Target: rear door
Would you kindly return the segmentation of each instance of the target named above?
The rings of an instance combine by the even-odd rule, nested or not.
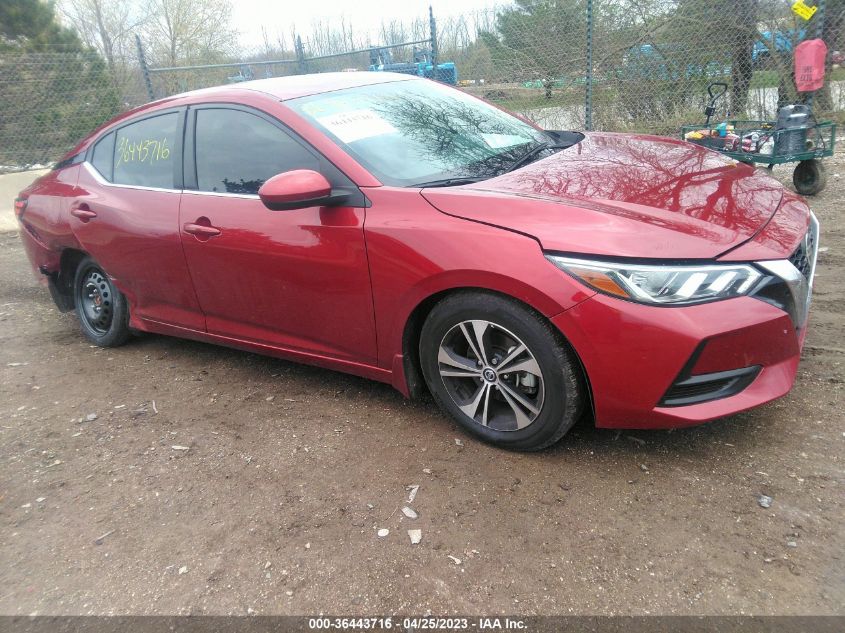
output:
[[[182,148],[185,108],[160,111],[131,120],[100,138],[89,151],[80,171],[78,186],[84,192],[70,203],[70,226],[85,250],[94,257],[129,299],[132,317],[150,320],[195,330],[205,330],[205,323],[190,278],[180,239],[178,217],[182,179]]]
[[[185,187],[180,212],[184,250],[209,333],[336,358],[374,363],[377,355],[370,280],[364,238],[364,195],[344,207],[314,207],[285,211],[269,211],[256,195],[261,185],[275,174],[294,169],[319,170],[334,186],[356,188],[352,182],[309,145],[275,119],[258,110],[232,105],[208,105],[189,109],[186,142]]]

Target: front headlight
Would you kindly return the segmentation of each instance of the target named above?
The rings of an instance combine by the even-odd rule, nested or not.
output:
[[[751,266],[742,264],[682,265],[660,265],[588,260],[547,254],[546,258],[558,267],[599,292],[642,303],[665,305],[687,305],[708,302],[747,294],[763,275]]]

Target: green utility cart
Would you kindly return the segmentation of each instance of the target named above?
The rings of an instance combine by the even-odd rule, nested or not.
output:
[[[795,127],[772,121],[738,119],[723,121],[716,125],[709,123],[715,111],[715,103],[727,90],[727,84],[718,82],[708,86],[708,93],[711,98],[705,112],[707,118],[704,124],[682,126],[681,139],[712,149],[738,161],[750,164],[764,164],[771,170],[776,164],[797,163],[793,173],[793,181],[797,191],[804,195],[813,195],[822,191],[826,184],[826,173],[821,159],[833,155],[836,141],[836,125],[832,122],[816,122],[807,106],[787,106],[791,108],[803,108],[807,123]],[[714,92],[715,87],[723,90]]]

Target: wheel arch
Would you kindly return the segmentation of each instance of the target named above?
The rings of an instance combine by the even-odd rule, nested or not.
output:
[[[62,250],[59,261],[58,271],[48,275],[48,286],[52,297],[58,309],[62,312],[68,312],[74,309],[73,284],[77,267],[84,258],[88,257],[88,253],[76,248],[69,247]]]
[[[568,349],[576,360],[580,376],[585,389],[590,413],[594,415],[594,404],[592,388],[588,373],[579,353],[559,328],[544,314],[534,306],[505,292],[482,287],[469,286],[444,289],[431,294],[419,301],[406,319],[402,335],[401,368],[394,363],[394,374],[401,369],[401,384],[395,386],[413,400],[427,397],[429,391],[424,379],[419,354],[419,344],[423,324],[435,306],[446,298],[461,293],[482,293],[500,297],[519,305],[532,312],[539,318],[548,323],[561,344]]]

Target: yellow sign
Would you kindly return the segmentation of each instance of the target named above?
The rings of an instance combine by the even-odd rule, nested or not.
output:
[[[797,0],[792,6],[792,11],[805,20],[810,20],[816,12],[818,10],[818,6],[809,6],[802,0]]]

